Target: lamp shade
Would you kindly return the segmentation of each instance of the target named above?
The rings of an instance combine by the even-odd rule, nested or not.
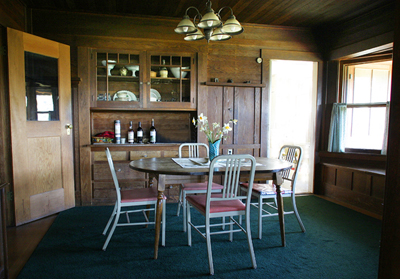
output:
[[[201,31],[199,30],[196,31],[198,32],[187,34],[184,38],[184,40],[189,41],[194,41],[204,39],[205,37]]]
[[[221,22],[217,15],[216,15],[212,9],[209,10],[201,19],[197,26],[200,28],[207,29],[215,28],[221,26],[222,23]]]
[[[237,35],[243,32],[244,30],[238,20],[237,21],[234,15],[231,15],[225,23],[221,29],[224,33],[232,35]]]
[[[210,38],[210,40],[215,41],[220,41],[229,40],[231,37],[231,35],[227,34],[223,32],[222,32],[221,28],[217,28],[213,33]]]
[[[186,14],[181,21],[175,29],[175,32],[179,34],[187,34],[196,32],[198,30],[194,24]]]

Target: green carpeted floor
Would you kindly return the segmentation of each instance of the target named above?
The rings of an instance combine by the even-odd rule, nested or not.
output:
[[[297,197],[298,208],[307,232],[302,234],[294,215],[285,215],[286,224],[287,248],[280,247],[279,223],[276,217],[264,219],[262,240],[257,239],[256,210],[252,211],[252,235],[258,268],[253,270],[244,233],[236,233],[233,242],[228,242],[228,235],[217,235],[212,237],[212,244],[215,272],[214,278],[346,278],[377,278],[378,268],[381,221],[372,218],[314,196]],[[153,260],[154,228],[132,227],[118,227],[106,251],[101,250],[106,237],[101,234],[113,207],[78,207],[61,212],[21,272],[18,278],[141,278],[209,278],[208,264],[205,240],[194,231],[192,247],[187,246],[187,236],[182,230],[182,217],[176,217],[176,204],[167,204],[167,230],[166,247],[160,247],[158,260]],[[285,199],[286,210],[290,208],[290,203]],[[198,214],[194,219],[201,220]]]

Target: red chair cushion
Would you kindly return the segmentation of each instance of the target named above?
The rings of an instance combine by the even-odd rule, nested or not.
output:
[[[253,184],[253,188],[252,191],[259,194],[260,195],[276,195],[276,185],[274,184]],[[292,190],[290,189],[282,188],[281,186],[281,194],[288,194],[292,193]],[[248,188],[248,184],[246,183],[241,183],[241,186]]]
[[[202,190],[207,190],[207,188],[208,182],[201,182],[199,183],[186,183],[182,185],[183,190],[189,191]],[[218,184],[216,183],[212,183],[212,189],[214,190],[219,189],[223,189],[223,185]]]
[[[210,213],[226,212],[235,211],[244,211],[246,206],[242,201],[238,200],[228,200],[224,201],[211,201],[210,204]],[[192,205],[193,206],[197,208],[200,212],[205,213],[206,208],[206,195],[191,195],[186,198]],[[222,195],[220,194],[214,194],[216,195],[212,195],[212,197],[222,197]]]
[[[126,190],[121,190],[121,202],[123,203],[132,202],[153,201],[157,200],[158,192],[156,188],[150,187],[152,188],[141,188]],[[164,195],[164,199],[166,198]]]

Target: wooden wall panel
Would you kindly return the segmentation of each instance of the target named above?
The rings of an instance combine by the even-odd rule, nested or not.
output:
[[[114,120],[121,120],[121,137],[127,137],[127,132],[129,128],[129,122],[133,121],[133,128],[135,132],[135,138],[139,120],[141,122],[144,133],[144,138],[149,139],[149,131],[151,124],[151,119],[154,119],[157,132],[157,143],[170,143],[191,142],[191,132],[194,128],[191,122],[192,118],[192,114],[189,112],[171,112],[167,113],[154,111],[150,112],[140,112],[136,111],[126,112],[119,111],[114,113],[94,112],[91,113],[91,126],[92,136],[105,131],[114,131]]]
[[[322,180],[322,186],[318,189],[318,193],[346,205],[350,206],[368,213],[377,218],[381,218],[383,211],[383,194],[385,187],[385,177],[384,173],[378,174],[374,169],[366,169],[351,167],[344,167],[339,165],[327,164],[322,164],[322,168],[323,173]]]
[[[3,25],[4,27],[8,27],[21,31],[25,31],[26,13],[25,8],[21,1],[9,0],[1,0],[0,3],[0,25]]]

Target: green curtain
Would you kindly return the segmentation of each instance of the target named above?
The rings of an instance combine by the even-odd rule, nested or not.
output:
[[[385,126],[384,135],[383,144],[381,152],[381,154],[386,155],[387,153],[387,144],[388,138],[389,122],[390,106],[390,102],[387,102],[386,107],[386,113]]]
[[[345,143],[346,121],[347,105],[342,103],[334,103],[332,110],[330,127],[328,147],[328,152],[345,152]]]

